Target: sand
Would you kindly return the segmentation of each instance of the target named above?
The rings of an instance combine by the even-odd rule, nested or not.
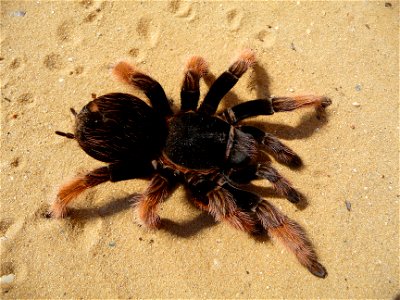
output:
[[[1,1],[1,8],[1,227],[1,298],[272,298],[394,298],[399,291],[399,1],[325,2],[188,2],[176,0],[163,2],[29,1]],[[64,220],[45,219],[44,215],[59,186],[78,172],[103,165],[85,154],[74,141],[55,135],[54,130],[72,131],[73,123],[70,106],[78,110],[90,100],[92,93],[126,92],[143,95],[115,80],[110,73],[111,66],[123,58],[160,81],[177,110],[184,63],[190,55],[201,55],[208,61],[212,78],[224,71],[237,53],[246,46],[256,50],[258,64],[246,74],[226,97],[220,109],[248,100],[271,95],[315,94],[328,96],[333,100],[325,119],[318,120],[314,111],[309,109],[248,120],[279,137],[303,158],[304,168],[293,170],[279,164],[273,163],[307,198],[308,206],[300,209],[273,193],[268,182],[258,180],[254,189],[305,228],[329,274],[326,279],[317,279],[301,266],[279,243],[268,239],[256,239],[225,224],[219,224],[190,205],[182,188],[178,188],[160,210],[164,225],[162,230],[149,231],[137,225],[128,201],[130,196],[145,190],[147,181],[139,180],[104,184],[87,192],[74,203],[71,216]],[[202,82],[201,89],[203,96],[208,87]]]

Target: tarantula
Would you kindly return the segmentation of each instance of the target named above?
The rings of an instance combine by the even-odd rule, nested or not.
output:
[[[211,214],[217,221],[224,220],[236,228],[249,233],[264,231],[280,240],[313,275],[323,278],[327,275],[326,269],[318,262],[317,256],[303,229],[267,201],[256,194],[243,189],[243,185],[259,178],[267,179],[278,193],[293,203],[298,203],[302,195],[271,165],[271,161],[262,161],[260,153],[264,150],[270,153],[277,161],[290,166],[298,166],[303,163],[297,154],[271,134],[249,125],[240,125],[241,120],[261,115],[270,115],[276,112],[291,111],[309,105],[321,110],[331,104],[330,98],[320,96],[271,97],[241,103],[216,114],[218,106],[224,96],[255,61],[255,53],[246,48],[223,74],[217,78],[199,106],[200,89],[199,82],[209,69],[203,57],[193,56],[188,60],[181,89],[181,105],[179,113],[173,113],[163,88],[157,81],[125,62],[120,62],[113,68],[113,72],[119,80],[143,91],[150,101],[151,107],[137,97],[122,93],[111,93],[98,97],[91,101],[78,113],[71,109],[76,118],[74,133],[55,132],[60,135],[76,140],[81,148],[89,155],[107,165],[77,176],[60,188],[50,210],[53,217],[60,218],[66,215],[68,204],[84,191],[107,181],[114,182],[137,178],[151,179],[148,188],[133,205],[142,223],[149,228],[158,228],[161,222],[157,212],[158,205],[166,199],[177,184],[182,183],[189,191],[195,206]]]

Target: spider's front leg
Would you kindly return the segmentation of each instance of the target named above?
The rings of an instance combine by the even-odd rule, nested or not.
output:
[[[204,76],[208,71],[208,66],[205,60],[201,57],[197,56],[192,56],[188,61],[184,73],[184,78],[181,90],[181,111],[183,112],[192,110],[196,110],[198,103],[200,95],[200,86],[199,84],[200,78]]]
[[[250,165],[244,168],[238,169],[233,169],[229,170],[228,175],[229,179],[236,183],[245,184],[249,183],[253,180],[258,179],[265,179],[269,181],[272,185],[274,189],[279,195],[283,196],[291,202],[294,203],[299,203],[303,196],[292,186],[290,182],[281,175],[276,169],[271,166],[269,162],[259,163],[255,165]]]
[[[228,70],[221,74],[212,85],[209,90],[204,99],[198,110],[199,112],[208,114],[213,115],[216,111],[221,100],[237,82],[242,75],[253,65],[256,59],[253,51],[249,49],[245,49],[240,53],[238,57],[231,65]]]
[[[170,194],[171,190],[177,183],[177,179],[173,172],[166,169],[160,170],[152,177],[148,186],[145,192],[137,199],[133,205],[138,214],[139,220],[143,225],[151,229],[159,228],[161,224],[161,220],[157,212],[159,205],[164,201],[165,201]]]
[[[238,126],[238,129],[246,133],[251,134],[258,143],[264,147],[266,151],[270,154],[279,162],[289,166],[295,168],[301,167],[303,163],[300,157],[291,149],[280,141],[278,138],[271,134],[263,131],[255,127],[251,126]]]
[[[305,95],[298,95],[300,96],[286,97],[273,97],[248,101],[227,109],[222,112],[221,115],[228,123],[234,125],[245,119],[262,115],[271,115],[277,112],[281,112],[290,111],[309,106],[314,107],[318,112],[322,111],[332,103],[331,99],[325,96]]]

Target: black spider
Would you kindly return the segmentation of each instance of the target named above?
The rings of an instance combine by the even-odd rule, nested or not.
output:
[[[218,221],[225,220],[236,228],[252,233],[262,229],[282,241],[285,246],[296,255],[300,263],[316,276],[324,278],[327,274],[325,268],[318,262],[316,254],[302,228],[261,197],[238,187],[258,178],[264,178],[270,181],[276,191],[293,203],[299,202],[301,195],[271,166],[270,161],[261,161],[260,150],[266,150],[279,162],[298,167],[302,163],[298,155],[272,135],[252,126],[239,125],[241,120],[260,115],[270,115],[276,112],[289,111],[306,106],[313,106],[320,111],[332,103],[327,97],[312,96],[274,97],[249,101],[235,106],[215,115],[220,101],[244,73],[255,61],[255,54],[250,50],[243,50],[237,59],[213,84],[199,107],[199,80],[207,71],[207,63],[200,57],[192,57],[187,64],[181,92],[181,110],[173,114],[163,88],[157,81],[125,62],[118,63],[112,71],[119,79],[143,91],[149,99],[152,107],[136,97],[128,94],[114,93],[101,96],[88,103],[78,114],[71,108],[76,118],[75,134],[60,132],[56,133],[76,140],[84,151],[94,158],[108,164],[88,173],[78,176],[61,187],[51,208],[51,214],[55,217],[63,217],[70,202],[82,192],[101,183],[138,178],[150,178],[150,185],[134,206],[142,223],[150,228],[158,228],[161,222],[156,209],[168,196],[174,186],[181,182],[191,193],[193,203],[199,208],[212,214]]]

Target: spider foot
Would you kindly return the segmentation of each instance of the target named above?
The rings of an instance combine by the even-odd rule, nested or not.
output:
[[[327,272],[324,266],[318,262],[317,261],[313,261],[312,265],[308,266],[308,270],[315,276],[319,277],[320,278],[324,278],[327,276]]]

